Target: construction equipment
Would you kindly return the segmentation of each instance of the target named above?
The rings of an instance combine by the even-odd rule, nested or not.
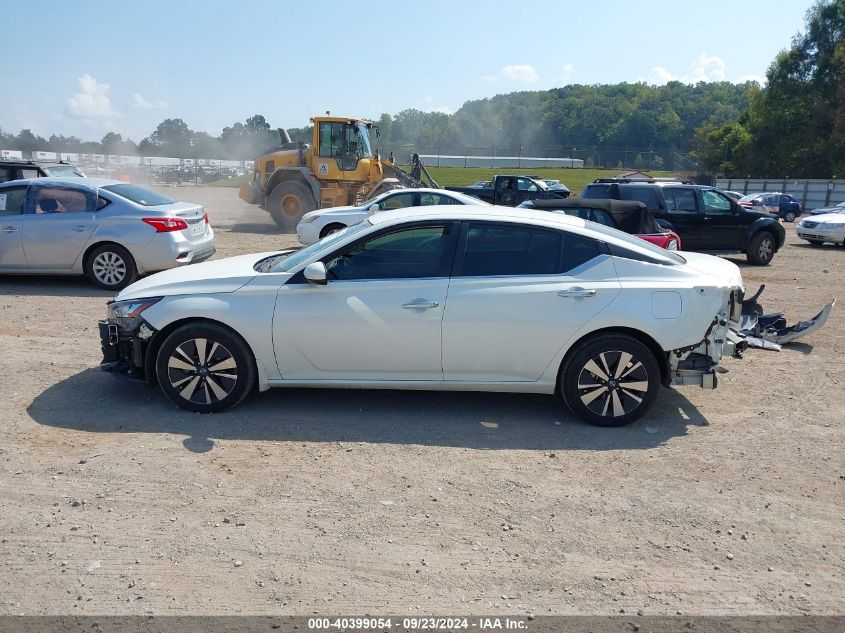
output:
[[[310,118],[313,125],[313,144],[293,142],[286,131],[280,127],[281,145],[256,158],[251,181],[240,188],[240,198],[251,204],[258,204],[267,210],[278,225],[285,231],[293,231],[300,218],[307,212],[319,208],[359,204],[387,190],[404,187],[439,186],[422,167],[430,182],[429,186],[391,163],[380,159],[377,148],[373,150],[370,140],[370,132],[374,130],[378,138],[378,128],[371,121],[343,117],[321,116]]]

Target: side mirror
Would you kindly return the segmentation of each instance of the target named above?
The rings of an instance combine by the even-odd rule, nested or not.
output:
[[[306,266],[304,270],[304,277],[310,282],[319,285],[327,285],[327,272],[324,262],[319,262],[314,262]]]
[[[368,213],[371,214],[378,212],[380,209],[380,207],[378,203],[374,203],[368,207]]]

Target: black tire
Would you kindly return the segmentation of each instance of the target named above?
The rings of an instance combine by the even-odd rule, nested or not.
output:
[[[96,285],[101,288],[113,291],[122,289],[136,280],[138,276],[136,262],[127,249],[116,244],[104,244],[93,249],[88,255],[84,263],[84,273]]]
[[[622,426],[635,421],[647,413],[655,401],[661,382],[660,368],[652,350],[636,339],[626,334],[600,334],[583,341],[566,360],[559,377],[559,390],[569,408],[574,414],[590,424],[606,427]]]
[[[317,203],[310,188],[299,181],[289,180],[280,183],[273,189],[268,199],[267,208],[273,219],[283,232],[290,233],[294,232],[297,224],[304,214],[317,208]]]
[[[761,230],[753,236],[746,251],[747,260],[752,264],[761,266],[769,264],[774,256],[776,249],[776,242],[773,234],[765,230]]]
[[[792,211],[787,211],[785,214],[784,219],[785,221],[790,223],[795,221],[796,217],[796,214]]]
[[[178,406],[195,412],[208,413],[223,411],[240,403],[252,390],[255,384],[256,372],[254,357],[246,342],[236,333],[224,326],[215,323],[197,322],[181,326],[168,335],[159,349],[156,360],[156,378],[166,397]]]
[[[324,227],[321,231],[319,235],[321,239],[329,235],[344,229],[346,225],[339,223],[333,223]]]

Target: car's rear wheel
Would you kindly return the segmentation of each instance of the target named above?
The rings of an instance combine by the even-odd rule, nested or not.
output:
[[[752,237],[746,252],[747,259],[751,264],[758,265],[768,265],[772,259],[776,250],[774,237],[769,231],[760,231]]]
[[[255,363],[250,349],[240,336],[222,325],[211,323],[195,323],[181,326],[168,335],[159,349],[156,362],[156,373],[159,384],[167,397],[178,406],[192,411],[211,413],[225,410],[240,403],[254,387],[256,374]]]
[[[333,223],[324,227],[321,231],[319,235],[321,239],[326,237],[331,234],[336,233],[346,228],[346,225],[339,223]]]
[[[795,221],[794,220],[796,219],[796,214],[792,211],[787,211],[784,217],[785,221],[790,223]]]
[[[128,250],[116,244],[105,244],[94,249],[87,257],[84,264],[84,273],[98,286],[107,290],[119,290],[125,287],[137,279],[137,267],[134,259]]]
[[[653,405],[661,382],[659,365],[652,351],[645,345],[633,337],[623,334],[606,334],[587,339],[569,356],[560,374],[559,390],[568,406],[573,413],[590,424],[611,427],[626,425],[642,417]]]

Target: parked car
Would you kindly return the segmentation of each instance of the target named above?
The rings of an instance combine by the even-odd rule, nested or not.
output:
[[[738,355],[743,349],[728,329],[740,316],[743,283],[737,265],[708,255],[668,252],[620,231],[566,215],[534,210],[452,205],[424,207],[379,213],[298,251],[246,255],[168,271],[137,281],[108,303],[108,318],[99,323],[104,363],[158,383],[167,397],[180,407],[199,412],[218,412],[240,403],[253,389],[290,386],[496,391],[559,394],[575,414],[594,425],[617,426],[638,419],[652,407],[660,385],[693,384],[715,389],[717,365],[722,355]]]
[[[80,169],[71,163],[63,161],[40,161],[34,160],[0,159],[0,183],[21,179],[47,177],[84,177],[85,175]]]
[[[447,192],[439,189],[419,188],[395,189],[367,201],[363,205],[337,207],[321,209],[306,213],[297,225],[296,230],[299,241],[306,246],[344,228],[364,220],[368,215],[380,211],[420,206],[439,205],[484,205],[488,204],[476,198],[459,193]]]
[[[813,244],[819,245],[825,243],[831,243],[845,246],[845,213],[845,209],[833,213],[813,215],[801,221],[796,227],[797,236]]]
[[[744,197],[745,194],[741,193],[741,192],[722,190],[726,195],[733,199],[738,201],[739,200]]]
[[[475,188],[487,188],[492,186],[492,181],[488,180],[479,180],[468,187]]]
[[[833,213],[845,213],[845,200],[839,203],[832,206],[820,208],[814,210],[810,212],[810,215],[819,215]]]
[[[783,219],[787,222],[792,222],[801,215],[802,211],[800,202],[791,195],[777,192],[765,193],[749,194],[739,199],[739,204],[747,208],[753,208],[771,213]]]
[[[663,248],[676,251],[681,249],[681,238],[675,233],[660,226],[643,203],[636,201],[623,201],[608,199],[584,199],[580,197],[574,199],[556,200],[540,200],[523,202],[518,208],[529,208],[563,213],[615,228],[636,236]]]
[[[215,251],[214,235],[203,206],[180,202],[127,182],[89,178],[41,178],[13,181],[0,185],[0,274],[85,274],[99,287],[111,290],[123,288],[141,275],[208,259]]]
[[[566,198],[570,193],[568,189],[562,189],[550,190],[546,183],[534,177],[519,175],[494,175],[491,187],[446,187],[447,190],[464,193],[481,199],[488,203],[505,206],[515,206],[527,200],[557,198],[558,199]]]
[[[724,253],[744,252],[749,262],[756,265],[767,265],[785,242],[785,229],[775,216],[769,213],[745,208],[718,189],[675,180],[656,179],[638,180],[612,179],[599,179],[585,187],[581,195],[586,199],[607,198],[625,200],[637,200],[644,203],[662,226],[675,232],[683,239],[684,250]]]

